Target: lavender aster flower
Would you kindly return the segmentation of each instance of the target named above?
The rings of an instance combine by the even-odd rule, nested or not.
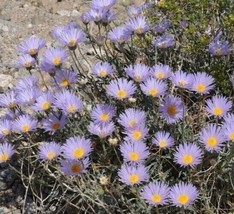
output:
[[[120,27],[116,27],[111,30],[108,34],[108,38],[113,42],[121,44],[129,40],[131,35],[131,32],[124,26],[118,26]]]
[[[66,143],[62,146],[62,150],[65,158],[70,159],[81,159],[87,157],[92,150],[91,145],[91,141],[88,139],[83,138],[85,137],[78,136],[74,136],[76,137],[72,137],[66,140]]]
[[[168,203],[169,201],[168,197],[170,190],[168,186],[167,185],[163,183],[158,181],[153,181],[155,182],[150,182],[148,185],[144,186],[142,190],[141,191],[141,197],[148,203],[153,206],[164,205]]]
[[[92,0],[91,7],[93,8],[100,9],[98,8],[105,9],[109,10],[116,2],[116,0]]]
[[[181,99],[181,98],[173,96],[169,96],[165,98],[165,99],[161,104],[159,108],[159,111],[163,118],[170,124],[175,123],[183,118],[185,113],[185,107],[183,102]]]
[[[123,78],[120,78],[116,80],[112,80],[108,86],[107,87],[107,94],[119,100],[123,100],[123,99],[131,97],[134,93],[136,89],[136,88],[133,82]]]
[[[193,81],[193,76],[190,74],[184,72],[180,70],[176,71],[176,72],[172,74],[171,79],[172,83],[176,86],[182,88],[190,89],[191,87],[191,85]]]
[[[162,49],[166,49],[170,47],[175,45],[175,40],[172,35],[163,34],[162,36],[157,36],[152,42],[153,45],[157,47]]]
[[[225,123],[229,124],[234,123],[234,114],[233,113],[229,113],[223,117]]]
[[[0,96],[0,107],[4,107],[12,109],[12,108],[16,107],[17,103],[18,104],[17,102],[16,95],[15,91],[10,91]]]
[[[114,108],[112,105],[106,104],[100,104],[96,105],[93,109],[91,113],[91,118],[97,123],[101,123],[110,122],[115,113]]]
[[[129,17],[133,18],[139,16],[141,13],[141,9],[138,7],[134,6],[130,6],[128,9],[127,13]]]
[[[43,93],[36,99],[36,103],[34,104],[33,109],[37,111],[45,111],[51,108],[51,106],[54,101],[53,93],[48,91],[49,92]]]
[[[137,82],[141,82],[147,80],[150,75],[150,71],[151,71],[149,67],[143,64],[137,63],[138,64],[130,65],[126,68],[125,69],[126,74],[136,81]]]
[[[157,79],[161,80],[166,79],[170,77],[172,72],[171,68],[167,65],[159,64],[157,64],[153,66],[151,70],[152,70],[152,76],[156,78]]]
[[[230,101],[225,97],[220,95],[215,95],[217,96],[214,96],[210,99],[206,101],[206,105],[207,105],[206,109],[209,114],[216,117],[222,117],[226,115],[228,111],[230,111],[232,107],[232,102]]]
[[[199,148],[196,144],[190,143],[186,143],[184,144],[180,144],[177,148],[175,153],[174,154],[175,159],[176,163],[180,164],[183,167],[191,166],[193,168],[197,165],[201,163],[202,159],[202,153],[203,155],[201,148]]]
[[[92,19],[91,15],[90,15],[89,11],[85,11],[87,12],[82,13],[80,17],[81,20],[84,24],[88,24]]]
[[[131,18],[126,24],[127,28],[131,31],[139,35],[146,33],[149,29],[150,29],[149,24],[145,17],[141,16],[137,16],[139,17]]]
[[[86,158],[82,160],[61,160],[61,170],[65,175],[76,176],[81,174],[86,173],[87,169],[90,164],[89,158]]]
[[[169,195],[170,199],[173,204],[174,205],[178,207],[182,207],[186,208],[188,206],[192,205],[194,201],[195,201],[198,196],[198,191],[196,187],[191,184],[187,183],[180,182],[172,187]]]
[[[127,142],[128,140],[132,142],[138,142],[143,141],[146,137],[148,133],[148,129],[143,125],[145,124],[141,124],[141,125],[135,128],[131,129],[125,131],[126,137]]]
[[[111,135],[115,129],[114,123],[113,122],[101,123],[97,123],[93,122],[88,126],[88,130],[91,134],[96,135],[101,138],[104,138]]]
[[[160,147],[161,148],[168,148],[174,145],[174,140],[171,135],[170,133],[163,131],[158,131],[154,136],[152,143]]]
[[[224,126],[223,124],[222,128],[224,135],[226,138],[227,139],[233,142],[234,142],[234,123],[224,123]]]
[[[36,130],[37,126],[37,120],[32,117],[29,115],[22,115],[18,117],[19,118],[15,120],[13,124],[13,129],[18,132],[25,133]]]
[[[209,45],[209,46],[208,50],[210,54],[212,54],[214,56],[222,56],[227,55],[229,54],[231,50],[231,46],[229,42],[227,41],[223,41],[218,38],[215,38]]]
[[[209,75],[204,72],[198,72],[198,73],[194,75],[192,85],[191,87],[193,91],[197,91],[195,92],[202,94],[206,94],[211,90],[214,88],[214,79],[213,77]]]
[[[18,49],[21,53],[26,54],[28,54],[32,56],[35,56],[39,53],[37,52],[44,47],[46,43],[45,40],[42,39],[38,37],[32,37],[28,38],[21,42],[19,46],[18,45]]]
[[[152,78],[150,78],[148,79],[140,85],[141,89],[145,95],[151,96],[154,97],[158,97],[164,95],[165,95],[167,89],[167,85],[163,81],[154,79]]]
[[[16,66],[19,68],[26,68],[28,70],[32,69],[32,68],[36,63],[36,62],[35,58],[31,57],[29,54],[25,54],[21,56],[16,60]]]
[[[146,145],[142,142],[132,143],[134,142],[124,142],[124,143],[120,145],[120,150],[125,162],[139,163],[144,161],[144,160],[148,158],[149,154],[150,154],[148,149]]]
[[[1,119],[0,122],[0,138],[4,137],[10,134],[12,130],[12,121],[8,119]]]
[[[108,10],[100,8],[96,9],[95,8],[92,8],[88,11],[88,15],[90,19],[90,21],[95,21],[93,22],[97,23],[101,21],[106,18],[107,12]]]
[[[213,151],[219,152],[223,148],[225,144],[224,144],[227,139],[226,138],[224,135],[223,130],[215,124],[211,124],[201,130],[199,134],[200,140],[201,143],[205,145],[206,150],[210,151],[211,152],[215,152]]]
[[[51,160],[55,159],[60,155],[61,151],[61,146],[55,142],[53,141],[51,142],[44,142],[39,148],[38,154],[40,159],[45,160]]]
[[[11,145],[7,143],[3,143],[1,144],[0,145],[0,163],[8,161],[12,156],[15,152],[14,147]]]
[[[167,30],[172,26],[172,22],[170,20],[164,19],[161,21],[153,28],[153,32],[158,33],[163,33]]]
[[[123,164],[125,165],[122,165],[120,170],[118,171],[118,175],[121,182],[126,184],[132,186],[136,184],[139,184],[143,182],[148,180],[149,179],[149,175],[147,170],[144,165],[138,164],[140,165]]]
[[[37,87],[33,86],[35,87],[26,88],[23,90],[17,90],[17,98],[16,96],[17,103],[22,104],[26,104],[30,105],[34,104],[37,98],[41,95],[41,92]]]
[[[21,79],[18,81],[16,86],[15,89],[21,91],[19,90],[23,90],[23,91],[28,88],[35,88],[33,87],[37,86],[38,80],[39,80],[37,76],[35,75],[28,75],[26,76],[22,79]]]
[[[53,79],[53,82],[52,82],[54,86],[57,86],[58,85],[62,87],[66,87],[70,86],[75,83],[77,79],[77,75],[72,71],[63,69],[62,70],[58,69],[58,71],[57,69],[54,77],[55,81]]]
[[[114,71],[113,66],[107,62],[99,62],[95,64],[92,68],[92,73],[99,77],[102,77],[103,78],[113,73]]]

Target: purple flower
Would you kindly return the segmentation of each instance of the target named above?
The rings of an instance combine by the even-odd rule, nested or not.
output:
[[[141,125],[146,123],[146,115],[144,111],[136,109],[130,108],[128,110],[127,108],[124,112],[120,114],[118,121],[121,125],[127,129],[127,130],[136,128]]]
[[[35,75],[28,75],[26,76],[22,79],[19,80],[16,85],[15,89],[18,90],[23,90],[23,91],[28,88],[35,88],[33,87],[37,86],[38,80],[39,80],[37,76]]]
[[[139,184],[143,182],[148,180],[149,178],[148,170],[146,169],[144,165],[141,164],[137,165],[127,164],[123,164],[119,170],[118,173],[119,178],[121,182],[126,184],[132,186],[136,184]]]
[[[1,119],[0,122],[0,138],[4,137],[8,135],[12,132],[12,121],[8,119]]]
[[[128,9],[127,13],[129,17],[133,18],[139,16],[141,13],[141,8],[134,6],[130,6]]]
[[[16,95],[15,91],[10,91],[0,96],[0,107],[11,108],[9,109],[16,107],[17,103],[18,104],[16,99]]]
[[[83,104],[80,98],[75,95],[74,93],[70,92],[67,90],[63,90],[61,91],[56,93],[54,97],[55,99],[54,105],[60,109],[66,114],[74,113],[78,112],[82,109],[83,105]]]
[[[36,103],[34,104],[33,109],[37,111],[45,111],[51,108],[51,106],[54,101],[53,93],[49,91],[45,93],[43,93],[36,99]]]
[[[182,119],[183,119],[185,112],[186,112],[184,104],[181,98],[173,96],[169,95],[171,96],[166,97],[164,101],[161,104],[159,108],[159,111],[162,116],[167,122],[169,124],[175,123]]]
[[[176,72],[172,74],[171,79],[172,83],[176,86],[182,88],[190,89],[193,81],[193,75],[187,73],[180,70],[176,71]]]
[[[107,94],[119,100],[123,100],[123,99],[131,97],[134,93],[136,89],[136,88],[133,82],[123,78],[120,78],[116,80],[112,80],[108,86],[107,84]]]
[[[18,132],[25,133],[36,130],[37,126],[37,120],[32,117],[29,115],[22,115],[18,117],[13,123],[13,129]]]
[[[177,206],[178,207],[184,207],[184,208],[193,204],[193,203],[196,199],[198,196],[198,191],[196,187],[191,184],[182,182],[179,183],[174,185],[171,189],[169,195],[171,201],[173,205]]]
[[[72,137],[66,140],[66,143],[62,146],[62,150],[65,158],[70,159],[81,159],[87,157],[92,150],[91,145],[91,141],[88,139],[83,138],[85,137],[78,136],[74,136],[76,137]]]
[[[100,104],[96,105],[93,109],[91,113],[91,118],[97,123],[103,123],[110,122],[115,113],[114,108],[112,105],[106,104]]]
[[[158,33],[163,33],[167,30],[172,26],[172,22],[170,20],[164,19],[161,21],[153,28],[153,32]]]
[[[35,86],[33,87],[29,87],[21,90],[17,90],[17,95],[16,97],[17,103],[22,104],[26,104],[30,105],[34,104],[37,98],[41,95],[41,91],[36,87]]]
[[[225,144],[224,144],[227,139],[226,138],[224,134],[222,129],[215,124],[211,124],[201,130],[199,134],[200,140],[201,143],[204,144],[204,145],[206,149],[207,150],[211,152],[215,152],[213,151],[219,152],[223,148]]]
[[[126,68],[125,69],[126,74],[136,81],[137,82],[141,82],[147,80],[150,75],[151,70],[149,69],[151,68],[143,64],[137,63],[139,64],[130,65]]]
[[[152,70],[153,74],[151,75],[157,79],[161,80],[169,78],[171,76],[172,72],[171,68],[167,65],[159,64],[157,64],[153,66],[151,70]]]
[[[151,78],[148,79],[144,82],[141,84],[140,83],[140,87],[144,94],[148,96],[157,97],[164,95],[165,95],[167,88],[167,84],[160,80],[155,79]]]
[[[65,160],[61,160],[60,165],[61,163],[61,171],[66,175],[76,176],[81,174],[86,173],[87,170],[86,170],[90,164],[89,158],[86,158],[82,160]]]
[[[148,149],[146,145],[142,142],[132,143],[134,142],[124,142],[124,143],[120,145],[120,150],[125,162],[139,163],[144,161],[144,160],[148,158],[149,154],[150,154]]]
[[[230,123],[234,123],[234,114],[232,113],[227,113],[229,114],[225,115],[223,119],[224,119],[224,122],[229,124]]]
[[[209,45],[209,46],[208,50],[211,55],[216,56],[221,56],[228,55],[231,51],[231,44],[227,41],[220,40],[220,38],[215,38]]]
[[[111,30],[108,34],[108,38],[113,42],[121,44],[129,40],[131,35],[131,32],[124,26],[118,26],[120,27],[116,27]]]
[[[157,47],[162,49],[166,49],[170,47],[175,45],[175,40],[172,35],[163,34],[162,36],[157,36],[152,42],[153,45]]]
[[[29,70],[36,64],[36,62],[35,58],[31,57],[29,54],[25,54],[21,56],[16,60],[16,66],[19,68],[25,68]]]
[[[44,142],[39,148],[38,154],[40,159],[45,160],[53,160],[55,159],[60,155],[61,151],[61,146],[55,142],[53,141],[51,142]]]
[[[90,21],[93,21],[97,23],[101,21],[106,18],[107,12],[107,10],[105,9],[100,8],[96,9],[92,8],[88,11],[88,16],[90,19]]]
[[[0,145],[0,163],[8,161],[12,156],[15,152],[14,147],[11,145],[7,143],[3,143],[1,144]]]
[[[21,42],[19,46],[18,47],[19,52],[23,53],[24,54],[28,54],[32,56],[36,56],[37,55],[39,50],[43,48],[45,46],[46,42],[45,40],[38,37],[32,37],[28,38]]]
[[[209,75],[204,72],[199,72],[193,76],[193,79],[191,89],[196,92],[202,94],[207,94],[210,90],[214,89],[214,79],[213,77]]]
[[[93,8],[100,9],[98,8],[105,9],[109,10],[116,2],[116,0],[92,0],[91,7]]]
[[[101,20],[102,24],[106,25],[115,19],[116,15],[116,14],[110,11],[107,11],[105,17]]]
[[[152,143],[156,145],[161,148],[168,148],[174,145],[174,140],[171,135],[170,133],[163,131],[158,131],[154,136]]]
[[[224,124],[222,128],[224,135],[226,138],[227,139],[232,141],[233,143],[234,141],[234,124],[233,122],[231,123],[224,123]]]
[[[215,95],[217,96],[214,96],[210,99],[206,101],[206,106],[207,104],[206,111],[211,115],[217,117],[222,117],[226,115],[228,111],[230,111],[232,107],[232,102],[230,101],[225,97],[220,95]]]
[[[141,16],[136,16],[138,17],[132,18],[126,23],[127,28],[131,31],[135,33],[140,35],[145,33],[150,29],[149,24],[145,17]]]
[[[90,15],[89,11],[85,11],[87,12],[82,13],[80,17],[81,20],[84,24],[88,24],[92,19],[91,15]]]
[[[193,168],[197,165],[201,163],[202,159],[203,152],[202,152],[201,148],[196,145],[197,144],[189,143],[184,143],[186,144],[181,144],[177,147],[175,152],[174,155],[176,163],[180,164],[183,167],[191,166]]]
[[[151,182],[147,185],[145,185],[141,191],[141,197],[148,203],[153,206],[164,205],[168,203],[169,201],[169,200],[168,196],[170,191],[169,187],[165,184],[159,181],[153,181],[155,182]]]
[[[68,70],[62,69],[58,69],[55,74],[53,82],[52,82],[54,86],[58,86],[58,85],[62,87],[66,87],[70,86],[75,83],[77,79],[77,74],[76,76],[75,72]]]
[[[146,137],[148,133],[148,129],[143,125],[145,124],[141,124],[141,125],[135,128],[130,129],[125,131],[126,136],[127,134],[126,139],[128,141],[135,142],[139,142],[144,140]]]
[[[95,64],[92,68],[92,73],[99,77],[102,77],[103,78],[115,72],[114,71],[114,70],[112,65],[107,62],[99,62]]]
[[[68,56],[68,55],[67,51],[61,48],[50,48],[46,50],[43,56],[43,58],[41,64],[44,66],[48,66],[48,69],[52,70],[53,69],[58,67],[65,61]],[[45,69],[44,71],[46,71]]]
[[[49,133],[53,134],[58,130],[63,129],[66,123],[66,117],[63,115],[58,116],[53,114],[49,114],[46,118],[42,120],[42,128],[47,132],[51,132]]]
[[[104,138],[111,135],[115,129],[114,123],[112,122],[103,123],[99,123],[91,122],[88,127],[88,130],[91,134],[96,135],[101,138]]]

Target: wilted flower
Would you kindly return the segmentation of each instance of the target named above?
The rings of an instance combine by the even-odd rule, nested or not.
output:
[[[161,148],[168,148],[174,145],[174,140],[171,135],[170,133],[163,131],[158,131],[154,136],[152,143],[156,145]]]
[[[220,95],[215,95],[217,96],[214,96],[210,99],[206,101],[206,105],[207,105],[206,109],[209,114],[216,117],[222,117],[226,115],[228,111],[230,111],[232,107],[232,102],[230,101],[225,97]]]
[[[18,132],[25,133],[36,130],[37,126],[37,120],[32,117],[29,115],[22,115],[18,117],[13,123],[13,129]]]
[[[108,138],[108,141],[111,145],[116,146],[118,143],[118,139],[116,138],[110,138],[112,137]]]
[[[207,93],[214,88],[214,82],[215,82],[213,77],[204,72],[199,72],[193,76],[193,79],[191,89],[196,92],[201,94],[205,94]]]
[[[107,87],[107,94],[119,100],[123,100],[123,99],[131,97],[134,93],[136,89],[136,88],[133,82],[123,78],[120,78],[116,80],[112,80],[108,86]]]
[[[44,142],[39,148],[38,154],[40,159],[45,160],[51,160],[55,159],[60,155],[61,151],[61,146],[57,143],[53,141],[51,142]]]
[[[182,207],[186,208],[187,206],[192,205],[198,196],[198,191],[196,187],[191,184],[187,183],[180,182],[172,187],[169,194],[170,199],[173,204],[174,205],[178,207]]]
[[[190,89],[191,87],[191,85],[193,81],[193,77],[192,75],[187,73],[180,70],[176,71],[176,72],[172,74],[171,79],[172,83],[176,86],[182,88]]]
[[[1,144],[0,145],[0,163],[8,161],[12,156],[15,152],[14,147],[11,145],[7,143],[3,143]]]
[[[18,49],[21,53],[28,54],[32,56],[36,56],[37,55],[39,50],[43,48],[45,46],[46,42],[45,40],[38,37],[32,37],[28,38],[23,41],[19,44]]]
[[[156,78],[157,79],[161,80],[166,79],[170,77],[172,72],[171,68],[167,65],[159,64],[157,64],[153,66],[151,70],[152,70],[152,76]]]
[[[170,190],[168,186],[165,184],[159,181],[153,181],[155,182],[150,182],[148,185],[144,186],[142,190],[141,191],[141,197],[148,203],[153,206],[164,205],[168,203],[169,202],[169,198],[168,198]]]
[[[201,148],[196,145],[197,144],[189,143],[184,143],[186,144],[181,144],[177,147],[175,152],[174,155],[176,163],[180,164],[183,167],[191,166],[193,168],[197,165],[201,163],[202,159],[202,153],[203,155]]]
[[[136,142],[138,143],[130,142],[124,142],[124,143],[120,145],[120,150],[123,157],[126,162],[128,162],[128,161],[133,163],[137,163],[142,162],[146,159],[147,159],[149,155],[149,151],[146,145],[142,142]]]
[[[153,29],[153,32],[158,33],[163,33],[172,26],[172,22],[170,20],[164,19],[158,23]]]
[[[95,64],[92,68],[92,73],[99,77],[102,77],[103,78],[113,73],[114,71],[113,66],[107,62],[99,62]]]
[[[34,104],[33,109],[37,111],[45,111],[51,108],[52,103],[54,102],[54,97],[52,96],[54,96],[52,92],[48,91],[49,92],[43,93],[36,99],[36,103]]]
[[[91,134],[96,135],[101,138],[104,138],[111,135],[115,129],[114,123],[112,122],[103,123],[99,123],[91,122],[88,127],[88,130]]]
[[[112,105],[106,104],[100,104],[96,105],[93,109],[91,113],[91,118],[97,123],[101,123],[110,122],[115,113],[114,108]]]
[[[61,160],[60,165],[61,163],[61,171],[66,175],[76,176],[82,174],[82,173],[86,173],[87,169],[90,164],[89,158],[84,158],[86,159],[78,160],[70,160],[72,159]]]
[[[166,97],[164,101],[161,104],[159,108],[159,111],[163,118],[170,124],[175,123],[182,119],[184,117],[186,110],[185,111],[185,106],[181,98],[175,96],[169,95],[171,96]]]
[[[115,42],[121,44],[129,40],[131,35],[131,31],[130,31],[124,26],[120,26],[113,28],[108,34],[108,38],[113,42]]]
[[[121,167],[121,169],[119,169],[118,174],[120,181],[128,185],[132,186],[136,184],[139,184],[143,182],[148,180],[149,178],[148,170],[146,169],[144,165],[141,164],[137,165],[127,164],[123,164]]]
[[[154,97],[158,97],[164,95],[165,95],[167,88],[167,84],[160,80],[155,79],[151,78],[148,79],[140,85],[141,89],[145,95],[151,96]]]
[[[170,47],[175,45],[175,40],[172,35],[163,34],[162,36],[157,36],[152,42],[153,45],[157,47],[162,49],[166,49]]]
[[[199,135],[200,137],[200,142],[205,145],[206,150],[211,151],[209,152],[214,152],[214,151],[218,152],[223,148],[225,144],[224,144],[227,139],[226,138],[224,134],[222,129],[218,126],[215,124],[211,124],[201,130]]]
[[[138,64],[130,65],[126,68],[125,69],[126,74],[131,77],[131,78],[137,82],[141,82],[147,80],[150,75],[150,67],[147,66],[143,64],[137,63]]]
[[[91,141],[88,139],[83,138],[85,137],[78,136],[74,136],[76,137],[71,137],[65,141],[67,142],[62,146],[62,150],[65,158],[70,159],[81,159],[87,157],[92,150],[91,145]]]
[[[109,181],[107,176],[102,176],[99,178],[99,182],[100,184],[106,186],[104,185],[108,185]]]
[[[19,68],[25,68],[29,70],[36,64],[36,62],[35,58],[31,57],[29,54],[25,54],[21,56],[16,60],[16,66]]]
[[[132,18],[126,23],[126,27],[131,31],[139,35],[146,33],[150,28],[149,24],[145,17],[141,16],[136,16],[138,17]]]

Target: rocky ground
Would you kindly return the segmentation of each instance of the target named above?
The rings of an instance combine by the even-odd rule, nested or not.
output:
[[[19,71],[14,64],[18,54],[16,47],[23,39],[35,35],[45,38],[50,44],[51,40],[49,33],[54,27],[68,23],[70,21],[75,21],[80,24],[79,18],[82,12],[87,11],[91,1],[87,0],[0,0],[0,93],[2,93],[14,84],[18,78],[22,77],[26,72],[21,70]],[[0,164],[0,214],[15,214],[22,213],[21,209],[23,204],[26,206],[25,213],[35,213],[35,205],[29,197],[26,202],[24,201],[25,191],[24,187],[15,173],[5,164]],[[114,8],[120,23],[127,16],[126,13],[127,7],[132,4],[136,5],[143,2],[140,0],[117,0],[117,4]],[[83,46],[83,51],[86,53],[90,51],[88,44]]]

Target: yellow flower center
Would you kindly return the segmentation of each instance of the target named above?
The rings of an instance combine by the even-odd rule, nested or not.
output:
[[[9,155],[6,153],[4,153],[0,155],[0,161],[7,161],[9,159]]]
[[[83,157],[85,152],[84,153],[84,149],[82,148],[76,148],[73,153],[73,155],[75,158],[79,158],[78,159]]]
[[[134,78],[135,81],[140,82],[142,78],[142,76],[140,75],[135,75]]]
[[[106,77],[107,75],[107,71],[105,70],[101,70],[99,73],[100,77]]]
[[[57,130],[61,128],[61,127],[60,123],[55,123],[52,125],[52,129]]]
[[[205,85],[200,83],[200,85],[199,83],[196,87],[197,92],[200,92],[201,93],[205,91],[206,90],[206,86]]]
[[[156,78],[161,79],[163,79],[165,76],[166,75],[162,72],[157,72],[156,74]]]
[[[183,80],[179,80],[181,81],[178,81],[179,86],[183,87],[184,86],[187,84],[187,81]]]
[[[134,152],[132,152],[129,154],[129,158],[131,161],[135,161],[139,160],[139,156],[138,153]]]
[[[5,128],[1,130],[1,133],[4,135],[8,135],[9,133],[9,129]]]
[[[158,204],[157,203],[161,202],[161,200],[162,200],[160,195],[159,194],[155,194],[153,195],[152,195],[151,199],[154,203]]]
[[[31,56],[36,55],[38,51],[38,50],[34,48],[30,48],[28,51]]]
[[[82,169],[81,165],[77,164],[75,164],[71,166],[71,171],[74,173],[79,173],[83,170]]]
[[[26,124],[22,126],[21,130],[24,132],[28,132],[30,130],[30,126],[27,124]]]
[[[127,92],[124,90],[118,90],[117,92],[117,96],[119,99],[123,99],[127,97]]]
[[[167,145],[167,141],[163,140],[160,140],[159,143],[159,147],[161,148],[165,148]]]
[[[61,63],[61,58],[59,57],[57,57],[52,60],[52,61],[55,66],[59,66]]]
[[[49,109],[51,105],[49,101],[45,101],[42,105],[43,110],[48,110]]]
[[[183,156],[183,160],[184,164],[188,165],[192,163],[193,161],[193,156],[189,154],[187,154]]]
[[[175,115],[177,112],[177,107],[174,105],[170,105],[169,107],[168,105],[167,112],[170,116],[175,116]]]
[[[105,113],[102,113],[100,117],[101,120],[103,121],[107,121],[109,119],[109,115]]]
[[[188,203],[189,199],[188,195],[186,194],[181,194],[178,198],[178,202],[183,205],[186,205]]]
[[[142,132],[137,130],[135,131],[133,131],[132,136],[134,140],[139,140],[142,136]]]
[[[217,116],[221,116],[223,113],[223,109],[219,107],[215,107],[213,110],[213,114]]]
[[[70,105],[69,107],[68,105],[68,110],[70,113],[74,113],[77,109],[76,106],[72,105]]]
[[[216,147],[218,142],[217,143],[217,139],[214,137],[209,137],[207,141],[208,146],[212,148]]]
[[[49,160],[53,159],[56,155],[54,152],[48,152],[47,155],[47,157]]]
[[[158,92],[158,90],[153,88],[148,91],[149,95],[153,96],[153,97],[157,96]]]
[[[69,81],[66,79],[65,79],[61,81],[60,85],[63,87],[67,87],[69,85]]]
[[[232,133],[231,132],[229,136],[230,140],[234,141],[234,132],[233,132]]]
[[[129,123],[129,126],[132,127],[135,125],[136,125],[136,121],[135,120],[131,120]]]
[[[139,180],[139,176],[136,174],[133,174],[129,175],[129,181],[133,184],[137,183]]]

